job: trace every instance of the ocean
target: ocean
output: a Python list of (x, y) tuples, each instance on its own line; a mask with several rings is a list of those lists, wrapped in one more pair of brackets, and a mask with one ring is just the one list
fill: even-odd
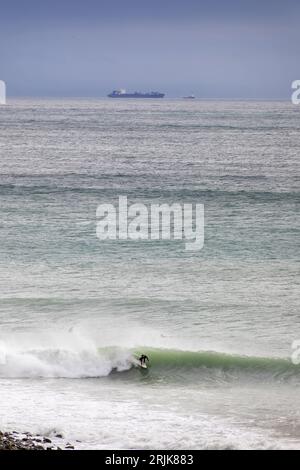
[[(299, 181), (300, 116), (298, 107), (286, 102), (259, 102), (178, 100), (40, 99), (15, 99), (0, 108), (0, 430), (39, 433), (50, 436), (60, 433), (79, 449), (239, 449), (300, 448), (300, 365), (292, 363), (292, 353), (297, 359), (296, 341), (300, 341), (299, 296)], [(205, 241), (201, 251), (186, 251), (182, 240), (99, 240), (96, 235), (96, 210), (100, 203), (116, 204), (119, 196), (127, 196), (129, 203), (200, 203), (205, 207)], [(135, 367), (133, 357), (145, 352), (150, 357), (150, 367), (145, 371)]]

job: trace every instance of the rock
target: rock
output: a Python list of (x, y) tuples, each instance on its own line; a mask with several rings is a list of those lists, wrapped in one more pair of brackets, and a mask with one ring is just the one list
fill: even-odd
[[(3, 450), (49, 450), (47, 451), (56, 450), (65, 450), (53, 444), (52, 440), (47, 437), (38, 438), (37, 435), (33, 435), (28, 432), (19, 433), (15, 431), (11, 432), (4, 432), (6, 433), (0, 431), (0, 451)], [(66, 449), (75, 449), (69, 442), (66, 445)], [(57, 434), (56, 437), (63, 438), (62, 434)]]

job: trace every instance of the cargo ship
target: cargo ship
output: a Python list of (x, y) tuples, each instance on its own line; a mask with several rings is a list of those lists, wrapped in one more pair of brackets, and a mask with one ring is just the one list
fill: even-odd
[(120, 89), (118, 90), (113, 90), (110, 94), (106, 95), (111, 98), (163, 98), (166, 94), (162, 93), (154, 91), (144, 93), (135, 91), (134, 93), (127, 93), (125, 89)]

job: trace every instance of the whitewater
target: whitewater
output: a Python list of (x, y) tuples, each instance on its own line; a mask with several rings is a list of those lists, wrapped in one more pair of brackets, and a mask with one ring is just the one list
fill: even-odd
[[(283, 102), (211, 102), (171, 100), (156, 102), (112, 102), (108, 100), (41, 100), (17, 99), (0, 109), (0, 296), (0, 430), (38, 433), (52, 437), (58, 433), (81, 449), (197, 449), (300, 448), (299, 402), (300, 366), (293, 362), (293, 344), (300, 339), (299, 316), (299, 220), (296, 215), (299, 199), (299, 177), (300, 117), (291, 104)], [(126, 196), (130, 204), (175, 203), (205, 204), (205, 237), (203, 250), (187, 253), (182, 242), (175, 240), (99, 240), (96, 235), (96, 210), (100, 203), (117, 203), (119, 196)], [(142, 352), (150, 357), (150, 365), (146, 371), (136, 367), (136, 359)]]

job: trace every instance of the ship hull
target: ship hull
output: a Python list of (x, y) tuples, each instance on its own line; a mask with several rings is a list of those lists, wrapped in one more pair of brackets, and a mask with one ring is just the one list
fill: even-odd
[(162, 93), (154, 95), (148, 94), (134, 94), (124, 93), (122, 94), (109, 94), (108, 97), (113, 98), (118, 98), (116, 99), (123, 98), (139, 98), (137, 99), (144, 98), (150, 98), (155, 99), (160, 98), (164, 98), (165, 95)]

